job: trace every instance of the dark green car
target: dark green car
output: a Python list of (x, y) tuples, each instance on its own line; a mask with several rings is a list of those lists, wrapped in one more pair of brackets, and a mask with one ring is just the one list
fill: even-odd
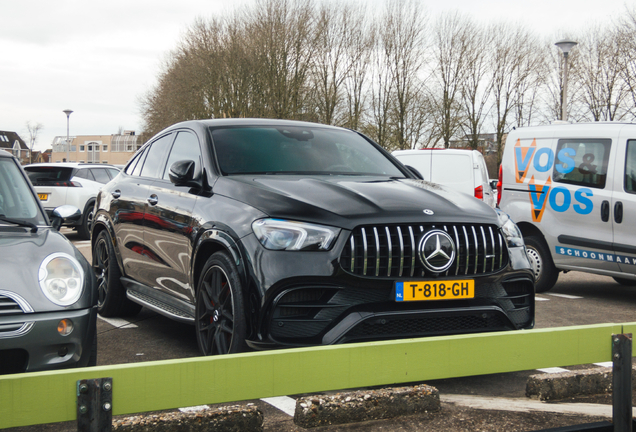
[(95, 365), (97, 354), (96, 325), (97, 309), (97, 290), (94, 272), (84, 257), (58, 230), (62, 222), (81, 217), (79, 209), (71, 206), (63, 206), (54, 210), (50, 220), (43, 210), (36, 194), (23, 169), (11, 154), (0, 150), (0, 256), (0, 362), (0, 374), (16, 373)]

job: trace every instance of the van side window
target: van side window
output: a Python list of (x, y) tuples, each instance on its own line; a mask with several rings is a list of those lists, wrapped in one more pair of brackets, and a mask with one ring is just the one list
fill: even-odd
[(555, 167), (553, 173), (553, 180), (558, 182), (601, 189), (605, 187), (607, 176), (607, 170), (611, 144), (611, 139), (562, 139), (558, 141), (556, 154)]
[(625, 168), (624, 187), (626, 192), (631, 193), (636, 193), (636, 140), (629, 140), (627, 144), (627, 148)]

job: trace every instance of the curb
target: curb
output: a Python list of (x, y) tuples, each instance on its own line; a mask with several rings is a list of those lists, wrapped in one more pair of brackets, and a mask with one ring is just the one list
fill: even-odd
[(440, 407), (440, 399), (438, 389), (425, 385), (367, 391), (357, 391), (325, 396), (310, 396), (297, 399), (294, 419), (294, 423), (300, 427), (307, 428), (329, 425), (350, 423), (392, 418), (400, 416), (439, 411)]
[(127, 432), (175, 432), (184, 431), (191, 432), (208, 431), (212, 430), (216, 432), (263, 432), (263, 413), (253, 404), (248, 404), (244, 406), (227, 406), (212, 410), (207, 407), (199, 411), (189, 412), (171, 412), (159, 414), (134, 416), (121, 419), (113, 419), (112, 426), (112, 431)]
[[(542, 401), (563, 399), (575, 396), (604, 394), (612, 391), (612, 378), (613, 376), (611, 368), (595, 368), (582, 370), (553, 373), (547, 373), (532, 375), (528, 378), (526, 385), (526, 397), (537, 397)], [(634, 372), (636, 368), (632, 365), (632, 388), (634, 383)]]

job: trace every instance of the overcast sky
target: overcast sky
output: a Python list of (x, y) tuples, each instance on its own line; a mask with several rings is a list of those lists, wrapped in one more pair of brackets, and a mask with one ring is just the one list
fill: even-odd
[[(226, 14), (234, 7), (251, 3), (256, 0), (120, 0), (98, 1), (72, 0), (0, 0), (0, 113), (0, 130), (17, 132), (28, 144), (27, 121), (44, 125), (38, 137), (36, 149), (50, 148), (54, 136), (66, 136), (66, 116), (62, 111), (69, 108), (74, 111), (70, 117), (70, 135), (109, 135), (117, 132), (119, 127), (140, 132), (141, 124), (139, 98), (152, 88), (165, 55), (174, 48), (186, 29), (198, 17), (206, 18)], [(433, 16), (448, 10), (461, 10), (483, 23), (503, 20), (523, 23), (543, 36), (557, 38), (580, 31), (590, 24), (608, 22), (624, 12), (625, 4), (634, 5), (635, 1), (613, 0), (419, 0)], [(383, 0), (366, 0), (381, 5)]]

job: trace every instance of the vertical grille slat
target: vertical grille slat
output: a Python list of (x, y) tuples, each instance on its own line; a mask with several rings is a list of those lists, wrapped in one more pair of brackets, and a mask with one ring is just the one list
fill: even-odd
[[(343, 249), (340, 260), (343, 270), (351, 274), (374, 278), (390, 278), (448, 276), (470, 276), (496, 272), (505, 267), (508, 262), (505, 241), (497, 226), (466, 223), (435, 225), (418, 224), (369, 225), (358, 227), (351, 232), (347, 245)], [(420, 237), (433, 229), (440, 229), (450, 235), (456, 248), (456, 260), (449, 269), (440, 275), (431, 272), (422, 265), (418, 250)]]

